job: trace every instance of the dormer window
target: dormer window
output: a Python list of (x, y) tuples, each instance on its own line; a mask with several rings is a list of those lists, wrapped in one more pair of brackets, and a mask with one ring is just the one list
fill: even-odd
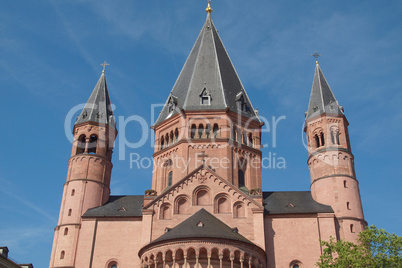
[(172, 94), (169, 98), (168, 103), (168, 112), (171, 113), (176, 109), (177, 103), (177, 98), (173, 95)]
[(236, 101), (237, 109), (238, 111), (247, 112), (248, 109), (243, 92), (241, 90), (236, 96)]
[(211, 105), (211, 95), (208, 90), (207, 88), (204, 88), (201, 93), (200, 96), (201, 100), (200, 101), (201, 105)]
[(85, 119), (87, 116), (87, 112), (85, 109), (82, 113), (82, 119)]

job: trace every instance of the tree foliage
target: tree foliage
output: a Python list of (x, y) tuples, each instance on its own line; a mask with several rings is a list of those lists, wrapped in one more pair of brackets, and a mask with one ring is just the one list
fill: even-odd
[(322, 246), (324, 247), (323, 252), (317, 265), (319, 268), (364, 268), (368, 267), (379, 268), (402, 268), (402, 237), (398, 236), (394, 234), (390, 234), (382, 229), (378, 229), (376, 226), (372, 225), (359, 234), (359, 242), (355, 244), (351, 242), (339, 240), (335, 242), (332, 236), (329, 241), (321, 241)]

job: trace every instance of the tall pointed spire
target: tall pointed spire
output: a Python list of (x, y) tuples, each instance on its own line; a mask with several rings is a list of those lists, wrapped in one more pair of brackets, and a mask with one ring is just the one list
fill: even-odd
[(328, 114), (332, 114), (343, 115), (343, 108), (338, 103), (324, 75), (317, 61), (316, 60), (316, 65), (314, 77), (310, 99), (308, 109), (306, 113), (306, 120), (316, 116), (324, 113)]
[(98, 81), (93, 91), (80, 115), (77, 119), (75, 125), (81, 124), (87, 122), (92, 122), (110, 125), (111, 127), (116, 128), (115, 121), (113, 114), (111, 103), (107, 86), (105, 72), (103, 69), (101, 76)]
[(180, 109), (189, 110), (224, 110), (228, 108), (232, 111), (257, 121), (259, 120), (224, 46), (222, 42), (211, 18), (212, 9), (208, 3), (206, 20), (202, 29), (173, 88), (159, 117), (155, 123), (157, 125), (174, 114)]

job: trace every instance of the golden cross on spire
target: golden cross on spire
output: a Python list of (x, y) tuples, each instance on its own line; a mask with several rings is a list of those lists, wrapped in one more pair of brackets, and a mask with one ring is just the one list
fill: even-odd
[(208, 13), (210, 13), (214, 10), (212, 9), (210, 4), (211, 0), (208, 0), (208, 5), (206, 9), (207, 14)]
[(109, 64), (105, 61), (103, 61), (105, 62), (99, 65), (102, 66), (103, 66), (103, 70), (102, 73), (105, 73), (105, 70), (108, 65), (111, 65)]

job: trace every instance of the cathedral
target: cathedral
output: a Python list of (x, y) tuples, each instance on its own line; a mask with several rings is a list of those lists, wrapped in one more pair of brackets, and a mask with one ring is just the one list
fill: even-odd
[(206, 21), (174, 85), (158, 118), (152, 128), (155, 134), (154, 167), (152, 177), (152, 188), (143, 195), (110, 196), (113, 144), (118, 133), (113, 113), (104, 71), (73, 127), (74, 140), (64, 188), (58, 223), (56, 227), (49, 267), (78, 268), (130, 268), (134, 267), (153, 268), (163, 267), (204, 268), (217, 267), (246, 268), (289, 268), (314, 267), (323, 251), (319, 240), (339, 239), (355, 242), (359, 233), (366, 227), (348, 134), (348, 122), (318, 63), (316, 65), (304, 129), (308, 146), (307, 164), (311, 175), (311, 191), (270, 192), (262, 190), (261, 165), (261, 129), (263, 125), (240, 80), (211, 18), (212, 7), (208, 4)]

